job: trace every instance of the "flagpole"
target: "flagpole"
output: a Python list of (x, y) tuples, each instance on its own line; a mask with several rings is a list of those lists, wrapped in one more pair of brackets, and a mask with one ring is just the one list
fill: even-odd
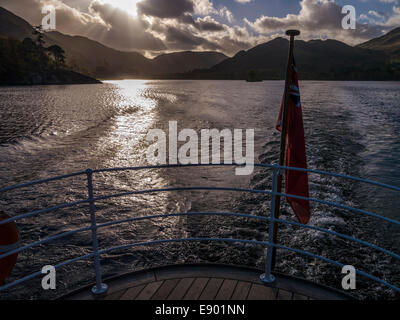
[[(294, 42), (294, 37), (300, 35), (300, 30), (287, 30), (286, 35), (290, 36), (290, 41), (288, 58), (286, 74), (285, 82), (285, 86), (283, 108), (282, 114), (281, 135), (280, 152), (279, 165), (284, 167), (285, 161), (286, 142), (287, 124), (287, 112), (289, 97), (289, 90), (290, 82), (292, 74), (293, 54)], [(276, 203), (274, 215), (275, 218), (278, 219), (280, 214), (280, 207), (281, 197), (276, 195)], [(281, 171), (278, 176), (277, 187), (277, 192), (281, 194), (282, 188), (282, 184), (283, 176)], [(274, 244), (277, 244), (278, 232), (278, 224), (275, 222), (273, 232), (273, 240)], [(276, 250), (275, 246), (272, 250), (272, 269), (276, 268), (275, 267), (276, 261)]]

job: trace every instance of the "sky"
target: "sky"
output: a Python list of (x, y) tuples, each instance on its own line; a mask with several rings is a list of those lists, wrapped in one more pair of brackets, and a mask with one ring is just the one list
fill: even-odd
[[(246, 50), (256, 45), (284, 35), (285, 30), (292, 28), (301, 29), (301, 40), (320, 39), (334, 39), (353, 45), (360, 43), (383, 34), (400, 25), (400, 0), (0, 0), (0, 5), (18, 15), (34, 25), (40, 24), (43, 17), (42, 6), (51, 5), (56, 8), (56, 30), (65, 34), (85, 36), (119, 50), (139, 52), (149, 57), (153, 57), (162, 53), (188, 50), (197, 51), (219, 51), (231, 56), (241, 50)], [(342, 20), (346, 14), (341, 13), (344, 5), (353, 5), (356, 11), (357, 24), (355, 30), (342, 28)]]

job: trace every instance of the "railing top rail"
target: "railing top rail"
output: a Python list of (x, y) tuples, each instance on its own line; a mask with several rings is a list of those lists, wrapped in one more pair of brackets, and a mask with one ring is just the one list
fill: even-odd
[[(185, 191), (220, 191), (243, 192), (257, 194), (266, 194), (270, 195), (274, 192), (267, 190), (263, 190), (239, 188), (221, 187), (192, 186), (194, 187), (181, 187), (163, 188), (143, 190), (127, 191), (125, 192), (108, 195), (93, 197), (93, 201), (105, 200), (113, 198), (122, 197), (132, 195), (139, 195), (164, 192)], [(333, 202), (312, 198), (283, 193), (276, 193), (274, 195), (311, 201), (359, 213), (379, 219), (396, 225), (400, 225), (400, 221), (399, 221), (383, 216), (364, 210)], [(1, 226), (10, 222), (15, 221), (60, 209), (67, 208), (91, 202), (88, 198), (83, 200), (61, 204), (51, 207), (22, 214), (9, 218), (0, 221)]]
[(0, 192), (3, 192), (34, 185), (41, 184), (53, 181), (65, 179), (71, 177), (82, 175), (86, 174), (86, 171), (80, 171), (72, 173), (58, 176), (42, 179), (32, 181), (23, 183), (0, 188)]
[[(375, 181), (352, 176), (329, 172), (315, 169), (311, 169), (299, 168), (293, 167), (281, 166), (277, 164), (265, 164), (256, 163), (252, 164), (246, 164), (259, 168), (269, 168), (271, 169), (276, 168), (286, 170), (300, 171), (341, 178), (349, 179), (357, 181), (371, 184), (385, 188), (391, 189), (395, 191), (400, 191), (400, 187), (395, 186)], [(182, 165), (178, 164), (174, 165), (165, 165), (147, 166), (121, 167), (111, 168), (97, 169), (93, 170), (94, 173), (109, 172), (116, 172), (121, 171), (153, 169), (172, 168), (196, 167), (219, 166), (242, 166), (245, 164), (238, 164), (234, 163), (230, 164), (223, 164), (192, 164)]]
[(84, 227), (68, 231), (48, 237), (7, 252), (0, 255), (0, 259), (4, 258), (13, 254), (38, 245), (41, 245), (85, 231), (89, 231), (95, 229), (99, 229), (130, 222), (134, 222), (164, 218), (184, 216), (212, 216), (235, 217), (259, 220), (264, 221), (270, 221), (272, 220), (276, 222), (295, 226), (312, 230), (314, 230), (332, 235), (358, 243), (377, 250), (389, 255), (400, 261), (400, 255), (380, 247), (376, 245), (350, 236), (345, 234), (333, 231), (329, 229), (308, 225), (304, 225), (298, 222), (262, 216), (251, 215), (242, 213), (230, 212), (178, 212), (176, 213), (172, 213), (126, 218), (127, 219), (116, 220), (96, 225), (95, 227), (91, 226)]

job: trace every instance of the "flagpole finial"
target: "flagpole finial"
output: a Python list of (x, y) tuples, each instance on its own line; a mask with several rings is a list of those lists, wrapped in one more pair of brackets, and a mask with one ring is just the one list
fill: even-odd
[(286, 35), (291, 36), (296, 36), (300, 35), (300, 31), (298, 30), (287, 30), (286, 33)]

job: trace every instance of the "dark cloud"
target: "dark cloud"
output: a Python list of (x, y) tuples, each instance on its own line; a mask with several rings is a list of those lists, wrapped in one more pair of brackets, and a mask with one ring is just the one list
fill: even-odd
[(145, 15), (152, 16), (160, 18), (178, 18), (182, 16), (186, 13), (193, 13), (194, 9), (194, 5), (192, 0), (147, 0), (138, 3), (137, 8), (140, 13)]
[(194, 26), (195, 25), (195, 21), (192, 15), (187, 13), (179, 17), (178, 22), (185, 24), (189, 24)]
[[(148, 22), (139, 18), (135, 18), (131, 16), (123, 10), (117, 9), (108, 4), (103, 4), (97, 1), (93, 1), (90, 6), (90, 12), (100, 17), (108, 27), (108, 31), (102, 34), (102, 41), (113, 47), (116, 47), (123, 50), (130, 50), (134, 49), (139, 51), (146, 50), (164, 50), (166, 48), (162, 41), (146, 30), (150, 27)], [(97, 31), (93, 31), (88, 32), (94, 36)], [(101, 35), (97, 35), (98, 38)]]
[(190, 25), (194, 27), (199, 30), (204, 31), (215, 32), (222, 31), (226, 29), (224, 25), (216, 21), (210, 17), (208, 16), (204, 18), (199, 18), (196, 20), (194, 20), (193, 16), (189, 14), (184, 14), (186, 15), (181, 16), (177, 21), (182, 24)]
[(208, 39), (204, 37), (196, 35), (191, 32), (187, 29), (170, 26), (165, 31), (165, 38), (166, 44), (170, 51), (173, 50), (216, 50), (223, 51), (219, 44)]
[(202, 19), (200, 18), (195, 22), (195, 26), (200, 30), (205, 31), (216, 32), (225, 30), (225, 26), (222, 24), (217, 22), (209, 17), (206, 17)]
[(165, 34), (166, 40), (170, 46), (174, 47), (178, 47), (191, 48), (202, 45), (204, 43), (204, 39), (200, 37), (196, 36), (191, 33), (184, 30), (181, 30), (175, 27), (168, 27)]

